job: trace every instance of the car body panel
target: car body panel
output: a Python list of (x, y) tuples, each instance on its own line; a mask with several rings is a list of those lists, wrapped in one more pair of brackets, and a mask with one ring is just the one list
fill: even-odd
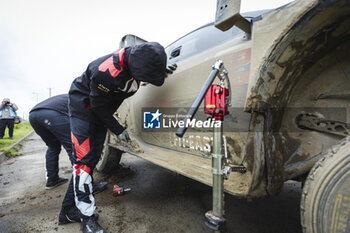
[[(301, 67), (305, 50), (313, 46), (297, 47), (299, 41), (307, 41), (327, 26), (335, 24), (340, 26), (332, 29), (336, 35), (335, 40), (342, 39), (346, 43), (348, 20), (349, 4), (344, 0), (321, 1), (311, 0), (307, 1), (296, 1), (280, 8), (269, 11), (253, 19), (252, 35), (248, 35), (234, 27), (221, 37), (212, 40), (211, 35), (218, 35), (212, 30), (217, 30), (210, 24), (192, 32), (177, 40), (166, 48), (169, 64), (176, 63), (178, 67), (174, 74), (169, 76), (162, 87), (156, 87), (145, 83), (134, 96), (123, 103), (117, 112), (117, 118), (128, 130), (135, 144), (127, 149), (118, 142), (114, 135), (110, 135), (109, 145), (136, 155), (178, 173), (211, 186), (211, 161), (212, 133), (204, 130), (188, 131), (182, 139), (175, 136), (175, 129), (167, 130), (143, 129), (143, 114), (145, 110), (161, 111), (164, 117), (167, 112), (183, 114), (187, 112), (209, 74), (216, 59), (221, 59), (229, 73), (232, 89), (232, 106), (229, 110), (230, 114), (225, 118), (223, 138), (231, 166), (243, 164), (248, 169), (245, 174), (231, 173), (225, 184), (225, 191), (234, 195), (244, 197), (258, 197), (279, 194), (284, 181), (298, 177), (308, 172), (320, 154), (332, 144), (337, 143), (338, 138), (313, 132), (284, 133), (279, 131), (284, 124), (288, 114), (269, 112), (271, 108), (287, 107), (289, 103), (294, 107), (300, 105), (292, 104), (294, 95), (298, 95), (292, 87), (298, 87), (297, 83), (303, 78), (302, 73), (311, 70), (318, 70), (313, 63), (301, 69), (293, 64), (294, 58)], [(330, 61), (338, 54), (332, 55), (328, 50), (321, 54), (312, 55), (314, 59), (322, 61), (322, 56), (327, 55)], [(195, 116), (204, 120), (203, 107), (202, 106)], [(321, 107), (325, 105), (314, 105), (312, 101), (297, 100), (311, 106)], [(209, 45), (197, 43), (200, 38), (206, 38)], [(307, 142), (317, 143), (321, 139), (320, 146), (308, 146)], [(316, 36), (315, 42), (309, 45), (323, 45)], [(207, 36), (199, 35), (209, 27)], [(342, 77), (338, 80), (346, 80), (346, 74)], [(334, 72), (339, 69), (335, 63)], [(232, 33), (227, 41), (227, 33)], [(344, 107), (348, 102), (338, 105)], [(344, 62), (344, 67), (349, 63)], [(299, 86), (300, 91), (304, 88)], [(298, 137), (305, 139), (301, 141)], [(330, 45), (335, 46), (331, 41)], [(303, 95), (307, 96), (307, 91)]]

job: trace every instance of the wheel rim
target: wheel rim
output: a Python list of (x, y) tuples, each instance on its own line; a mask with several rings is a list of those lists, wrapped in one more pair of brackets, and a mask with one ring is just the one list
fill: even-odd
[(329, 183), (334, 185), (327, 185), (324, 191), (325, 192), (321, 192), (320, 208), (318, 208), (315, 221), (317, 226), (317, 232), (328, 233), (349, 232), (350, 228), (350, 158), (347, 158), (338, 165), (341, 167), (336, 167), (333, 169), (339, 169)]

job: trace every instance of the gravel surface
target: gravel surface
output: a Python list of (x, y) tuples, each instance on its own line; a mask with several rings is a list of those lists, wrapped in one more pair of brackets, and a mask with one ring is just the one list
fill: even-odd
[[(127, 154), (122, 157), (122, 165), (130, 168), (130, 172), (117, 172), (107, 175), (95, 172), (95, 181), (109, 181), (108, 190), (96, 195), (97, 210), (100, 215), (100, 224), (109, 232), (132, 233), (176, 233), (180, 232), (193, 233), (201, 233), (212, 232), (204, 224), (204, 213), (211, 209), (211, 189), (207, 186), (159, 167), (137, 157)], [(80, 224), (77, 223), (59, 226), (57, 219), (60, 208), (68, 183), (51, 190), (45, 190), (45, 177), (44, 156), (46, 149), (45, 145), (35, 133), (23, 143), (22, 156), (7, 160), (0, 164), (0, 233), (16, 232), (21, 233), (43, 232), (48, 233), (52, 232), (73, 233), (80, 232)], [(229, 195), (225, 195), (226, 215), (228, 222), (228, 233), (301, 233), (299, 214), (299, 205), (301, 193), (300, 183), (287, 181), (282, 192), (279, 196), (261, 200), (246, 201)], [(70, 178), (70, 174), (62, 174), (70, 166), (67, 154), (63, 150), (60, 156), (60, 176)], [(114, 184), (125, 187), (129, 187), (133, 190), (124, 196), (114, 197), (111, 192)]]

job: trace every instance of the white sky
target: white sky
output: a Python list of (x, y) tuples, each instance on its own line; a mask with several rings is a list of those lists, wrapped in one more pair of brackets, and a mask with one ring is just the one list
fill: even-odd
[[(84, 71), (89, 63), (95, 59), (114, 51), (118, 48), (120, 39), (126, 34), (133, 34), (150, 41), (157, 41), (165, 47), (178, 38), (200, 26), (214, 20), (216, 7), (216, 0), (180, 0), (174, 1), (164, 0), (31, 0), (0, 0), (0, 100), (7, 97), (19, 107), (18, 115), (27, 117), (29, 111), (36, 103), (49, 97), (49, 92), (48, 88), (52, 87), (52, 95), (67, 93), (72, 81)], [(290, 2), (292, 0), (241, 0), (241, 12), (257, 10), (275, 8)]]

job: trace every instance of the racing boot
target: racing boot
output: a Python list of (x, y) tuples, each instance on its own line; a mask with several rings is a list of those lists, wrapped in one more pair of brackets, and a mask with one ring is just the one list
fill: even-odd
[[(59, 219), (58, 223), (59, 225), (63, 225), (71, 223), (81, 222), (81, 215), (78, 209), (75, 206), (66, 211), (61, 210), (60, 214), (59, 215)], [(97, 220), (99, 218), (99, 214), (96, 212), (95, 212), (92, 217), (93, 217)]]
[(83, 218), (81, 224), (81, 228), (83, 233), (105, 233), (105, 230), (100, 226), (95, 217), (91, 216), (92, 217)]
[(45, 189), (48, 190), (52, 189), (67, 182), (68, 180), (68, 179), (60, 177), (58, 177), (58, 179), (54, 181), (50, 182), (47, 182), (46, 185)]
[(60, 214), (59, 215), (59, 219), (58, 224), (60, 225), (69, 224), (67, 223), (81, 222), (81, 215), (78, 209), (75, 206), (67, 210), (61, 210)]

